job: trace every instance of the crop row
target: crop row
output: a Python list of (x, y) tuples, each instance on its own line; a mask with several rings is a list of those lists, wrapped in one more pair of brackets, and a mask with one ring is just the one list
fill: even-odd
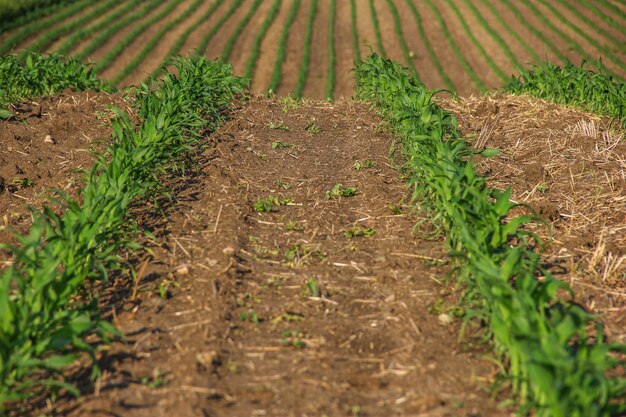
[[(176, 164), (176, 157), (191, 149), (200, 133), (217, 127), (233, 95), (242, 91), (245, 83), (232, 75), (232, 68), (225, 64), (209, 62), (203, 56), (175, 60), (176, 74), (166, 73), (162, 80), (151, 86), (144, 85), (139, 88), (136, 97), (140, 124), (138, 128), (122, 110), (116, 110), (117, 116), (112, 122), (113, 142), (104, 153), (97, 156), (94, 166), (85, 175), (85, 181), (78, 200), (67, 196), (59, 198), (63, 213), (58, 215), (48, 207), (36, 215), (30, 234), (18, 237), (19, 246), (2, 245), (13, 252), (14, 262), (0, 277), (0, 410), (46, 389), (62, 387), (76, 394), (76, 389), (62, 380), (61, 371), (77, 359), (77, 352), (85, 352), (94, 357), (93, 335), (104, 341), (120, 333), (101, 317), (98, 308), (98, 294), (90, 292), (86, 283), (106, 285), (109, 271), (120, 266), (119, 250), (136, 250), (140, 247), (134, 240), (138, 230), (128, 215), (132, 203), (159, 192), (158, 174)], [(43, 76), (32, 81), (48, 83)], [(15, 71), (15, 60), (8, 69)]]
[[(402, 142), (410, 184), (416, 202), (447, 235), (446, 243), (455, 263), (455, 277), (466, 288), (463, 307), (466, 319), (483, 323), (514, 391), (520, 398), (520, 415), (526, 415), (532, 411), (537, 417), (608, 417), (626, 412), (626, 405), (623, 401), (626, 392), (625, 363), (622, 355), (626, 352), (626, 345), (606, 342), (603, 326), (596, 318), (571, 300), (574, 291), (544, 268), (536, 249), (542, 242), (522, 226), (534, 220), (532, 216), (514, 216), (511, 211), (519, 205), (510, 201), (511, 190), (501, 191), (489, 188), (485, 179), (477, 174), (473, 166), (473, 151), (459, 132), (457, 119), (432, 101), (433, 94), (409, 75), (409, 71), (392, 62), (374, 55), (357, 66), (356, 71), (358, 96), (375, 104)], [(485, 148), (478, 153), (486, 157), (497, 153)]]
[(314, 24), (318, 8), (318, 0), (312, 0), (310, 5), (305, 32), (305, 36), (302, 59), (298, 76), (293, 93), (294, 97), (301, 98), (308, 78), (311, 60), (311, 53)]
[[(253, 78), (257, 69), (256, 64), (262, 52), (262, 44), (271, 28), (279, 32), (279, 38), (270, 46), (276, 57), (267, 89), (275, 91), (284, 83), (283, 67), (288, 49), (297, 51), (295, 59), (301, 65), (294, 75), (297, 95), (301, 95), (308, 81), (312, 47), (325, 48), (325, 61), (324, 89), (317, 89), (327, 98), (332, 96), (337, 88), (336, 73), (343, 61), (336, 59), (338, 53), (351, 50), (357, 63), (361, 58), (361, 41), (370, 36), (376, 51), (385, 58), (389, 53), (399, 55), (421, 81), (438, 80), (439, 86), (452, 90), (460, 84), (450, 76), (465, 73), (472, 82), (462, 89), (483, 91), (497, 83), (506, 83), (513, 71), (530, 62), (540, 62), (544, 52), (566, 64), (573, 55), (594, 63), (601, 54), (608, 71), (626, 73), (623, 40), (615, 32), (626, 33), (622, 9), (609, 1), (581, 2), (567, 9), (568, 0), (530, 0), (523, 2), (504, 0), (465, 0), (425, 1), (407, 0), (363, 1), (351, 0), (344, 16), (337, 16), (333, 0), (318, 5), (329, 13), (335, 24), (302, 18), (302, 28), (295, 25), (301, 0), (288, 2), (273, 0), (269, 10), (260, 17), (263, 1), (214, 0), (206, 12), (196, 18), (192, 5), (203, 6), (194, 0), (181, 11), (182, 0), (127, 0), (117, 3), (107, 0), (101, 4), (91, 0), (77, 0), (64, 7), (58, 6), (48, 7), (40, 20), (26, 16), (22, 20), (25, 26), (16, 29), (0, 44), (0, 54), (19, 44), (31, 49), (45, 49), (60, 39), (59, 54), (72, 54), (82, 62), (95, 55), (105, 55), (96, 65), (99, 73), (118, 60), (126, 60), (122, 70), (109, 76), (116, 83), (124, 81), (163, 43), (170, 43), (169, 52), (158, 57), (165, 65), (168, 58), (177, 54), (202, 25), (207, 29), (198, 35), (194, 45), (197, 55), (204, 55), (218, 36), (224, 36), (225, 44), (220, 52), (209, 49), (226, 61), (231, 59), (244, 32), (258, 21), (252, 41), (243, 48), (245, 68), (237, 68), (248, 78)], [(350, 18), (351, 45), (337, 45), (334, 31)], [(318, 30), (329, 34), (329, 45), (308, 45)], [(305, 42), (303, 47), (289, 48), (296, 31), (304, 32)], [(130, 47), (153, 26), (159, 26), (142, 46)], [(367, 20), (372, 34), (359, 33), (359, 20)], [(183, 24), (186, 28), (173, 39), (166, 37)], [(155, 77), (164, 69), (162, 65), (149, 69)], [(391, 36), (397, 39), (394, 52), (387, 43)], [(122, 39), (108, 42), (121, 31), (125, 33)], [(217, 13), (218, 17), (210, 26), (204, 23)], [(393, 33), (383, 33), (382, 26), (393, 28)], [(82, 50), (75, 50), (86, 38), (87, 43)], [(243, 3), (248, 10), (241, 12)], [(35, 37), (43, 29), (45, 34)], [(507, 60), (498, 59), (503, 54)]]

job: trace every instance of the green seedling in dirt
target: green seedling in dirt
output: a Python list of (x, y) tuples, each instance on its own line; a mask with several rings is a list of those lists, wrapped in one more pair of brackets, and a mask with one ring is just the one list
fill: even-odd
[(349, 229), (344, 232), (344, 236), (349, 238), (360, 237), (370, 237), (375, 235), (377, 231), (373, 228), (362, 228), (358, 226), (355, 226), (350, 229)]
[(260, 299), (249, 292), (246, 292), (241, 296), (237, 298), (237, 304), (242, 307), (245, 307), (251, 305), (251, 304), (260, 302)]
[(291, 110), (297, 109), (300, 105), (301, 101), (291, 96), (287, 96), (279, 99), (279, 103), (282, 107), (282, 112), (284, 113), (288, 113), (290, 109)]
[(227, 368), (229, 372), (234, 374), (238, 372), (238, 366), (236, 363), (236, 362), (229, 358), (226, 364), (226, 370)]
[(278, 277), (274, 276), (270, 276), (272, 277), (269, 277), (264, 285), (265, 287), (274, 288), (278, 288), (282, 287), (285, 278)]
[(272, 211), (274, 207), (278, 207), (289, 204), (293, 203), (293, 199), (289, 198), (281, 199), (271, 195), (265, 198), (261, 198), (254, 203), (253, 207), (255, 211), (260, 212), (268, 212)]
[(248, 311), (241, 312), (239, 316), (240, 320), (243, 321), (248, 321), (258, 325), (262, 320), (263, 319), (259, 318), (255, 311), (253, 309), (249, 309)]
[(300, 322), (304, 321), (304, 317), (302, 315), (285, 312), (273, 318), (272, 317), (271, 323), (275, 325), (282, 322), (290, 322), (288, 323), (296, 322)]
[(361, 162), (360, 160), (356, 160), (353, 166), (354, 169), (358, 171), (364, 168), (367, 169), (375, 167), (375, 162), (369, 159), (364, 160), (366, 161)]
[(289, 129), (286, 125), (281, 122), (277, 123), (276, 123), (272, 121), (268, 125), (269, 128), (273, 130), (277, 130), (288, 131)]
[(11, 184), (19, 189), (24, 189), (36, 186), (36, 182), (28, 178), (14, 178)]
[(285, 190), (288, 190), (293, 187), (292, 186), (291, 184), (283, 182), (283, 181), (284, 180), (280, 179), (276, 181), (276, 186)]
[(272, 149), (286, 149), (293, 148), (295, 145), (285, 142), (281, 141), (274, 141), (276, 142), (272, 142)]
[(286, 331), (281, 333), (280, 343), (284, 345), (289, 345), (301, 349), (306, 347), (305, 342), (301, 339), (304, 337), (303, 333), (296, 330), (292, 330), (290, 331)]
[(393, 215), (400, 215), (402, 214), (402, 210), (400, 206), (392, 203), (390, 203), (386, 206), (389, 208)]
[(304, 229), (302, 225), (297, 221), (293, 220), (289, 220), (285, 225), (285, 230), (290, 231), (303, 231)]
[(543, 182), (541, 183), (539, 183), (536, 187), (537, 192), (538, 192), (541, 194), (546, 194), (549, 189), (549, 187), (547, 183)]
[(341, 183), (337, 183), (333, 188), (325, 193), (325, 198), (330, 199), (338, 197), (350, 197), (356, 195), (358, 192), (357, 188), (353, 187), (344, 187)]
[(265, 154), (257, 151), (252, 147), (247, 147), (245, 151), (250, 152), (257, 156), (260, 160), (265, 161), (267, 157)]
[(14, 116), (13, 113), (7, 110), (0, 109), (0, 120), (8, 120), (12, 118)]
[(179, 284), (174, 281), (164, 279), (159, 283), (157, 284), (155, 288), (159, 295), (162, 299), (168, 299), (172, 297), (172, 292), (171, 294), (170, 287), (173, 286), (179, 286), (177, 285)]
[(309, 120), (305, 128), (305, 130), (308, 134), (313, 135), (318, 134), (321, 130), (321, 129), (317, 124), (314, 118)]
[(301, 243), (295, 245), (286, 251), (284, 255), (285, 258), (291, 266), (296, 267), (298, 266), (307, 259), (313, 256), (317, 257), (319, 259), (323, 259), (327, 256), (320, 250), (319, 245), (315, 244), (299, 244)]
[(315, 279), (308, 279), (306, 283), (306, 286), (308, 291), (308, 295), (312, 297), (320, 297), (320, 291), (318, 281)]
[(167, 376), (160, 371), (159, 368), (155, 368), (153, 371), (151, 376), (145, 376), (141, 377), (140, 382), (141, 384), (150, 388), (157, 388), (165, 386), (168, 382)]

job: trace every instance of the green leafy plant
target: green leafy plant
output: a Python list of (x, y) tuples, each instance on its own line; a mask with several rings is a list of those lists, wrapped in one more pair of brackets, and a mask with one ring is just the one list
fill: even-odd
[(340, 183), (337, 183), (333, 188), (325, 193), (325, 199), (331, 199), (339, 197), (350, 197), (355, 195), (359, 192), (356, 187), (348, 187), (344, 186)]
[(377, 231), (373, 228), (362, 228), (358, 226), (353, 226), (353, 227), (349, 229), (344, 232), (344, 236), (349, 238), (360, 237), (370, 237), (375, 235)]
[(277, 197), (271, 195), (265, 198), (261, 198), (256, 201), (253, 206), (254, 210), (258, 212), (271, 212), (274, 208), (293, 203), (293, 200), (290, 198), (280, 199)]
[(375, 167), (375, 162), (369, 159), (367, 159), (362, 162), (360, 160), (356, 160), (353, 166), (354, 169), (358, 171), (364, 168), (369, 169)]
[(531, 216), (515, 216), (510, 212), (518, 205), (510, 201), (511, 191), (490, 189), (484, 177), (478, 175), (473, 166), (473, 152), (459, 131), (457, 119), (432, 101), (434, 93), (429, 91), (398, 64), (373, 55), (356, 66), (357, 97), (374, 103), (402, 142), (409, 182), (415, 200), (447, 234), (446, 242), (455, 262), (456, 278), (465, 288), (462, 310), (466, 321), (475, 318), (486, 324), (486, 329), (513, 389), (522, 403), (521, 414), (531, 410), (539, 417), (605, 417), (626, 412), (626, 405), (622, 400), (626, 395), (625, 363), (622, 355), (626, 352), (626, 345), (606, 342), (602, 323), (572, 300), (573, 291), (544, 268), (536, 249), (540, 247), (540, 239), (522, 226), (534, 220)]
[(321, 129), (317, 124), (315, 119), (313, 118), (308, 121), (306, 127), (305, 125), (305, 130), (308, 134), (313, 135), (314, 135), (318, 134), (321, 130)]

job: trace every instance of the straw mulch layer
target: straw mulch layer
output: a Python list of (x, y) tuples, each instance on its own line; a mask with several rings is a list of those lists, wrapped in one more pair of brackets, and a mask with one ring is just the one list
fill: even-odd
[(619, 130), (615, 121), (529, 97), (497, 94), (489, 96), (462, 98), (457, 101), (444, 100), (441, 105), (455, 114), (462, 132), (470, 141), (475, 149), (496, 148), (503, 152), (498, 156), (477, 161), (479, 171), (486, 176), (492, 187), (503, 189), (511, 186), (513, 200), (527, 205), (547, 221), (551, 228), (539, 224), (532, 227), (546, 242), (545, 260), (553, 273), (573, 286), (581, 301), (589, 308), (603, 315), (612, 339), (626, 341), (626, 224), (626, 145), (625, 132)]

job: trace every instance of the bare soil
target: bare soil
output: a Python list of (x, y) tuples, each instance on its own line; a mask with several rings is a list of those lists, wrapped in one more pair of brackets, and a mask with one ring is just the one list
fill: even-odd
[[(49, 190), (56, 189), (73, 195), (79, 187), (81, 174), (77, 171), (90, 168), (93, 157), (89, 149), (101, 149), (110, 141), (111, 131), (108, 124), (111, 113), (108, 107), (113, 106), (129, 111), (128, 106), (121, 95), (112, 95), (90, 92), (74, 93), (69, 91), (63, 94), (16, 105), (14, 111), (17, 117), (13, 120), (0, 122), (0, 243), (15, 243), (12, 232), (27, 233), (32, 223), (28, 205), (37, 208), (49, 203), (48, 199), (52, 194)], [(7, 253), (0, 252), (0, 262), (5, 263), (9, 261)]]

